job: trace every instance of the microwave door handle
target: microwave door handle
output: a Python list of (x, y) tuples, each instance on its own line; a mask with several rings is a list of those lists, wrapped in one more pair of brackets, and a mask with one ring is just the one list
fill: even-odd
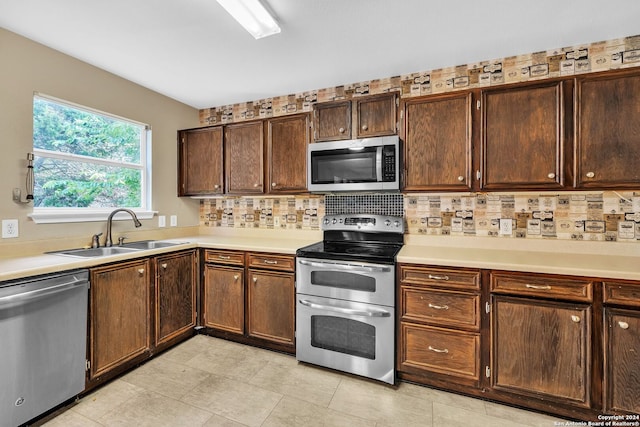
[(382, 168), (383, 164), (383, 146), (378, 146), (376, 149), (376, 172), (377, 182), (382, 182), (383, 180)]
[(306, 300), (299, 299), (300, 304), (316, 309), (336, 312), (351, 315), (369, 317), (390, 317), (391, 314), (389, 312), (382, 310), (373, 310), (369, 311), (345, 308), (319, 304)]
[(348, 270), (355, 273), (360, 272), (366, 273), (369, 272), (387, 272), (391, 271), (391, 267), (382, 267), (370, 266), (347, 264), (330, 263), (309, 261), (300, 259), (299, 258), (298, 262), (303, 265), (315, 267), (331, 269)]

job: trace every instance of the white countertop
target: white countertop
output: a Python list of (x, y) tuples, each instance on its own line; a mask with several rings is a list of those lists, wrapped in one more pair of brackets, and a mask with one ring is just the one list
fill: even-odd
[[(640, 280), (640, 243), (596, 242), (578, 242), (568, 241), (442, 236), (420, 236), (406, 235), (404, 246), (397, 257), (398, 262), (417, 264), (558, 274), (605, 278)], [(0, 281), (79, 268), (86, 268), (108, 263), (162, 254), (188, 248), (212, 248), (234, 250), (295, 254), (296, 249), (322, 240), (321, 232), (302, 231), (242, 230), (205, 230), (196, 235), (161, 240), (181, 243), (172, 247), (94, 258), (79, 258), (50, 254), (39, 254), (27, 256), (6, 256), (0, 259)]]

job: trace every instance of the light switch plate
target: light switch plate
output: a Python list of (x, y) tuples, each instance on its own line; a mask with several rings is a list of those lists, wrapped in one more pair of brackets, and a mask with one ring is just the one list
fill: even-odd
[(162, 215), (158, 216), (158, 227), (166, 227), (166, 216)]
[(170, 226), (172, 227), (176, 227), (177, 225), (177, 215), (171, 215), (170, 218)]
[(16, 219), (11, 219), (7, 220), (2, 220), (2, 238), (15, 238), (19, 237), (19, 233), (18, 220)]

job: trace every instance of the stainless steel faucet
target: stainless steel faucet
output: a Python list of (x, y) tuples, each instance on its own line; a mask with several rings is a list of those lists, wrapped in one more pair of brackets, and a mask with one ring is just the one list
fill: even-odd
[(134, 222), (136, 228), (142, 226), (141, 222), (138, 219), (136, 215), (132, 210), (124, 208), (118, 208), (111, 212), (107, 220), (107, 227), (104, 247), (112, 247), (112, 232), (111, 234), (112, 227), (112, 223), (114, 215), (118, 212), (125, 212), (131, 215)]

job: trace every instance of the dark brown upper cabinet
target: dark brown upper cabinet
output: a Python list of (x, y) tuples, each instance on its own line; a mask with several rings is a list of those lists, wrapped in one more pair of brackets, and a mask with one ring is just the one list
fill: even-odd
[(480, 158), (480, 190), (517, 190), (538, 189), (543, 190), (562, 189), (565, 185), (565, 155), (566, 125), (565, 84), (561, 81), (547, 81), (540, 83), (519, 85), (481, 91), (481, 106), (482, 116)]
[(397, 134), (397, 100), (396, 92), (345, 100), (314, 104), (314, 141), (317, 142), (390, 135)]
[(179, 165), (178, 196), (194, 196), (201, 195), (222, 194), (224, 190), (223, 169), (223, 135), (222, 126), (181, 131), (179, 133), (179, 146), (178, 159)]
[(267, 120), (267, 132), (268, 184), (268, 191), (273, 194), (280, 193), (293, 193), (306, 191), (306, 183), (307, 167), (306, 163), (307, 146), (309, 142), (309, 117), (308, 114), (288, 116)]
[(224, 137), (226, 184), (226, 194), (261, 194), (264, 190), (264, 171), (263, 150), (264, 144), (263, 121), (249, 122), (225, 126)]
[(404, 133), (404, 191), (469, 191), (472, 185), (472, 96), (470, 92), (439, 96), (431, 96), (411, 99), (403, 102)]
[(575, 113), (575, 188), (637, 188), (640, 184), (640, 72), (635, 70), (630, 72), (613, 72), (597, 75), (576, 78)]

